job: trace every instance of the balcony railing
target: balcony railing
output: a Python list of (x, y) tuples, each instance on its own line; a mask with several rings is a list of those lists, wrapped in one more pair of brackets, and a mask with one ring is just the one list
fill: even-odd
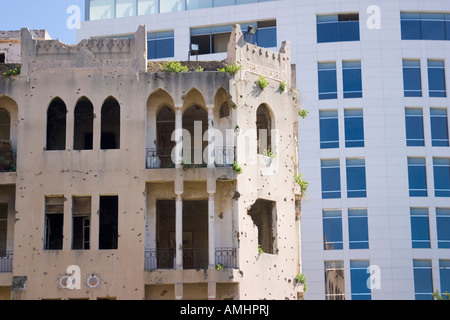
[[(175, 166), (172, 160), (172, 149), (168, 148), (148, 148), (146, 154), (146, 169), (174, 168)], [(224, 147), (222, 148), (215, 148), (215, 155), (214, 153), (215, 165), (217, 167), (229, 167), (233, 166), (235, 159), (235, 148), (230, 148)], [(190, 157), (186, 156), (185, 160), (184, 158), (185, 165), (189, 165), (187, 159), (191, 158), (192, 163), (194, 159), (194, 150), (187, 150), (190, 151)], [(192, 165), (192, 167), (197, 167), (199, 168), (207, 166), (205, 162), (201, 164)]]
[(220, 265), (226, 268), (236, 269), (237, 267), (236, 248), (226, 247), (219, 247), (221, 248), (216, 248), (215, 253), (215, 259), (216, 265)]
[[(157, 249), (145, 249), (144, 270), (151, 271), (159, 269), (175, 269), (175, 249), (159, 248)], [(201, 269), (207, 267), (206, 249), (195, 248), (193, 249), (183, 249), (183, 269)], [(234, 248), (222, 247), (220, 248), (216, 248), (215, 253), (215, 259), (216, 265), (220, 264), (225, 268), (237, 268), (236, 249)]]
[(6, 252), (4, 253), (0, 252), (0, 273), (9, 273), (13, 271), (13, 252)]

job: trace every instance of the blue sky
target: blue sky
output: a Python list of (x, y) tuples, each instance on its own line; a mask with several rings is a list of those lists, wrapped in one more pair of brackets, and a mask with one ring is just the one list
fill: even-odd
[(46, 29), (53, 39), (58, 39), (65, 43), (72, 44), (76, 44), (76, 30), (70, 30), (67, 26), (67, 21), (71, 15), (67, 13), (67, 8), (72, 5), (80, 6), (81, 12), (81, 20), (84, 20), (85, 0), (0, 0), (1, 7), (0, 30), (19, 30), (23, 27), (27, 27), (31, 29)]

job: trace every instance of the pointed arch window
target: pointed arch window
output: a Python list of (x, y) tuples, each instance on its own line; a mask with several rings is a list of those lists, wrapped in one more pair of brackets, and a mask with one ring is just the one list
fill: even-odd
[(94, 112), (94, 108), (91, 102), (86, 98), (81, 98), (78, 102), (75, 108), (74, 115), (74, 150), (93, 150), (93, 128)]
[(116, 149), (120, 149), (121, 122), (120, 115), (120, 106), (117, 100), (111, 97), (107, 98), (102, 106), (101, 117), (101, 150)]
[(66, 146), (66, 127), (67, 109), (65, 103), (60, 99), (56, 97), (51, 103), (47, 111), (47, 129), (46, 146), (46, 150), (50, 151), (65, 150)]

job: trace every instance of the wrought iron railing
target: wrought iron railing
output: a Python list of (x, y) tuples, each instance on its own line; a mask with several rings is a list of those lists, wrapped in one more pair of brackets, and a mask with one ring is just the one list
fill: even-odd
[[(175, 268), (175, 250), (166, 248), (160, 248), (156, 249), (146, 249), (144, 259), (144, 270), (150, 271), (160, 269), (171, 269)], [(192, 248), (190, 249), (183, 249), (183, 269), (202, 269), (207, 268), (208, 264), (207, 253), (207, 248)]]
[(215, 249), (215, 259), (216, 265), (220, 265), (224, 268), (229, 268), (236, 269), (237, 265), (236, 248), (228, 247), (220, 247)]
[(13, 252), (3, 252), (5, 253), (0, 252), (0, 273), (9, 273), (13, 271)]
[[(176, 166), (172, 160), (172, 149), (168, 148), (146, 148), (146, 169), (174, 168)], [(235, 148), (220, 147), (215, 148), (214, 157), (216, 167), (229, 167), (233, 166), (235, 159)], [(187, 152), (183, 158), (183, 166), (190, 167), (195, 167), (199, 168), (208, 166), (203, 160), (201, 164), (194, 164), (194, 149), (189, 149), (185, 151), (190, 153), (189, 155)]]

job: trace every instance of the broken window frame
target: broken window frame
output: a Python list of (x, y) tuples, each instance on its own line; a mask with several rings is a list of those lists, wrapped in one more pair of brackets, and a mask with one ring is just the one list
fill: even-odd
[[(276, 201), (259, 198), (254, 203), (250, 208), (247, 213), (251, 218), (255, 226), (258, 230), (258, 246), (262, 251), (263, 253), (270, 254), (278, 254), (277, 243), (277, 218)], [(257, 211), (258, 207), (254, 207), (258, 204), (259, 201), (261, 206), (270, 206), (270, 212), (262, 212), (268, 216), (261, 217), (261, 212)], [(268, 229), (262, 230), (263, 228), (261, 226), (263, 222), (267, 222), (270, 224)], [(261, 221), (261, 218), (265, 220), (266, 221)], [(252, 212), (253, 208), (256, 211)]]
[[(274, 151), (272, 148), (272, 123), (273, 123), (271, 114), (269, 109), (266, 104), (261, 104), (258, 108), (256, 114), (256, 119), (257, 141), (257, 154), (264, 155), (266, 151)], [(265, 119), (265, 123), (262, 122), (261, 119), (264, 115)]]
[[(64, 228), (64, 203), (65, 201), (64, 196), (52, 196), (50, 197), (45, 197), (44, 230), (44, 250), (63, 250)], [(51, 236), (53, 232), (55, 235)], [(57, 230), (54, 229), (57, 227)]]
[[(74, 112), (74, 134), (73, 149), (78, 151), (85, 150), (93, 150), (93, 142), (94, 120), (94, 107), (90, 100), (84, 97), (79, 99), (75, 107)], [(79, 138), (79, 135), (83, 137), (82, 142)]]
[[(91, 227), (91, 208), (92, 200), (90, 196), (78, 196), (72, 198), (72, 250), (90, 250), (90, 241), (91, 237), (90, 233)], [(88, 210), (84, 211), (82, 209), (84, 208), (78, 208), (78, 205), (82, 206), (84, 204), (76, 203), (84, 200), (89, 203), (87, 204)], [(77, 220), (81, 220), (81, 225), (75, 221)], [(77, 236), (77, 235), (81, 233), (81, 236)]]

